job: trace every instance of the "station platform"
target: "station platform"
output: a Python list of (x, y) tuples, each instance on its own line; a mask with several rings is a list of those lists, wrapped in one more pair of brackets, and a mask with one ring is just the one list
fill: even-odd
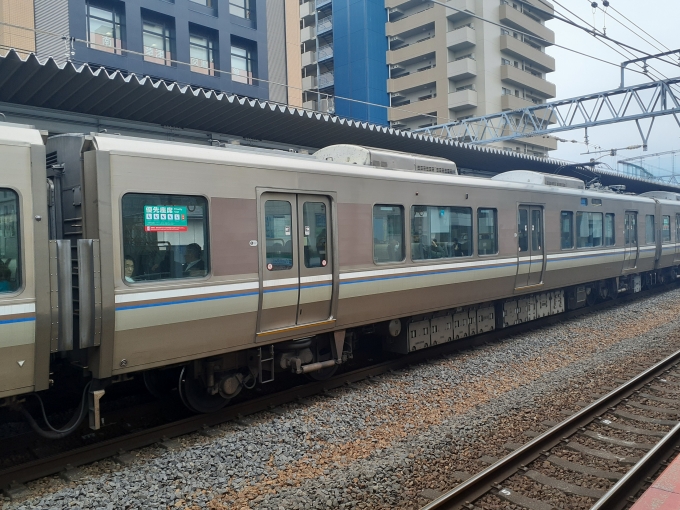
[(631, 508), (631, 510), (680, 510), (680, 456), (679, 454), (657, 479)]

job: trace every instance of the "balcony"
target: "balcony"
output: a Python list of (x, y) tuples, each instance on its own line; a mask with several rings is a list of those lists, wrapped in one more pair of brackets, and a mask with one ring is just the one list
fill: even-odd
[(477, 107), (477, 91), (468, 89), (449, 93), (448, 96), (448, 108), (452, 110), (457, 111)]
[(317, 110), (317, 101), (315, 100), (310, 100), (312, 101), (307, 101), (303, 103), (303, 108), (311, 110)]
[[(447, 17), (452, 21), (456, 21), (461, 20), (475, 13), (475, 0), (449, 0), (446, 5), (455, 8), (453, 9), (447, 9)], [(466, 12), (460, 12), (462, 11), (468, 11)]]
[(555, 59), (541, 51), (534, 48), (526, 43), (507, 35), (502, 35), (500, 41), (500, 50), (518, 58), (531, 61), (535, 67), (544, 72), (555, 72)]
[(476, 60), (469, 58), (465, 58), (458, 60), (447, 63), (447, 76), (449, 79), (460, 80), (470, 78), (477, 76)]
[(465, 27), (453, 31), (447, 32), (446, 37), (447, 47), (451, 50), (456, 51), (472, 47), (476, 45), (476, 35), (475, 30), (469, 27)]
[(442, 103), (442, 99), (435, 97), (426, 100), (410, 102), (409, 104), (403, 106), (403, 110), (397, 110), (393, 109), (389, 110), (389, 121), (399, 121), (429, 114), (436, 111), (443, 106)]
[(532, 34), (548, 42), (544, 44), (554, 44), (555, 40), (555, 36), (554, 32), (543, 25), (535, 21), (526, 15), (509, 5), (504, 4), (500, 6), (500, 21), (509, 26)]
[(526, 0), (528, 4), (529, 4), (542, 12), (538, 13), (541, 17), (546, 20), (554, 19), (554, 5), (546, 0)]
[(332, 0), (316, 0), (316, 8), (319, 9), (327, 5), (331, 4)]
[(300, 5), (300, 18), (303, 19), (309, 17), (315, 16), (316, 10), (315, 2), (312, 0), (312, 1), (304, 3)]
[(412, 73), (402, 77), (387, 80), (388, 93), (391, 93), (399, 91), (409, 90), (418, 87), (422, 87), (430, 83), (434, 85), (436, 81), (436, 67), (434, 67), (423, 71)]
[(306, 67), (316, 65), (317, 61), (316, 56), (316, 52), (314, 51), (308, 51), (304, 53), (303, 52), (301, 59), (301, 63), (302, 67)]
[(438, 48), (436, 38), (432, 38), (403, 47), (395, 50), (391, 50), (387, 52), (386, 56), (388, 64), (397, 64), (420, 57), (421, 57), (430, 53), (435, 53)]
[(429, 8), (406, 17), (402, 18), (397, 21), (391, 23), (387, 23), (386, 28), (386, 35), (389, 37), (398, 35), (415, 29), (427, 24), (434, 23), (436, 16), (436, 10), (432, 8)]
[(509, 65), (501, 65), (501, 80), (523, 87), (531, 89), (548, 98), (552, 98), (556, 97), (556, 88), (555, 84), (541, 78), (535, 76), (530, 73)]
[(321, 35), (325, 33), (330, 32), (333, 28), (333, 24), (332, 15), (327, 17), (319, 20), (316, 29), (317, 35)]
[(385, 8), (390, 9), (398, 7), (409, 2), (411, 0), (385, 0)]
[(333, 72), (322, 73), (318, 78), (318, 86), (319, 90), (320, 90), (334, 86), (334, 76)]
[[(534, 106), (538, 106), (535, 103), (529, 100), (512, 95), (508, 94), (501, 96), (501, 109), (504, 111), (517, 110)], [(533, 113), (540, 119), (547, 119), (552, 114), (546, 110), (541, 110)], [(556, 120), (553, 114), (549, 124), (555, 124)]]
[(324, 45), (326, 46), (321, 46), (318, 51), (318, 60), (319, 62), (323, 62), (333, 58), (334, 54), (332, 45)]
[(302, 78), (302, 86), (303, 90), (309, 90), (316, 89), (317, 87), (317, 77), (315, 76), (307, 76)]
[(300, 30), (301, 39), (301, 43), (302, 43), (314, 40), (316, 38), (316, 34), (315, 27), (313, 26), (308, 26)]

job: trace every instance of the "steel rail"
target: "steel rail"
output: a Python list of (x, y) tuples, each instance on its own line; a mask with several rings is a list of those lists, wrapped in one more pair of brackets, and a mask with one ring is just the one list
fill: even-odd
[(680, 362), (680, 350), (651, 367), (558, 424), (479, 473), (470, 478), (422, 508), (421, 510), (447, 509), (458, 509), (485, 495), (493, 488), (539, 457), (542, 453), (551, 449), (605, 412), (611, 407), (634, 393), (670, 367)]
[(507, 328), (502, 328), (418, 351), (405, 356), (341, 374), (330, 379), (291, 388), (227, 407), (215, 413), (198, 415), (57, 454), (0, 470), (0, 489), (5, 489), (16, 483), (23, 483), (61, 472), (69, 466), (76, 467), (114, 456), (120, 453), (149, 446), (164, 440), (195, 432), (259, 412), (269, 410), (284, 404), (323, 393), (350, 384), (431, 359), (461, 351), (552, 325), (564, 321), (622, 305), (635, 300), (652, 296), (664, 292), (668, 287), (657, 287), (634, 294), (629, 294), (588, 307), (581, 308), (527, 322)]
[(618, 510), (627, 507), (630, 502), (629, 498), (633, 497), (642, 486), (647, 478), (655, 474), (662, 462), (670, 456), (669, 452), (680, 447), (680, 422), (671, 431), (618, 481), (605, 495), (601, 497), (591, 510)]

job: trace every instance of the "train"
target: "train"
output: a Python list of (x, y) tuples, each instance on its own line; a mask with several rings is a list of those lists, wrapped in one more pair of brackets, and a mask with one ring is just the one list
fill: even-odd
[[(680, 262), (680, 194), (663, 191), (632, 195), (617, 189), (588, 186), (580, 179), (519, 169), (484, 178), (459, 175), (455, 163), (446, 159), (352, 145), (334, 145), (309, 154), (241, 146), (186, 144), (102, 133), (47, 135), (29, 126), (0, 123), (0, 290), (0, 405), (21, 409), (38, 432), (61, 438), (88, 417), (91, 429), (101, 428), (101, 400), (112, 385), (139, 376), (153, 394), (173, 384), (187, 407), (197, 413), (216, 412), (242, 391), (273, 382), (283, 371), (323, 380), (360, 353), (361, 342), (374, 341), (379, 349), (400, 355), (559, 313), (678, 279)], [(43, 430), (25, 409), (29, 394), (48, 399), (65, 377), (77, 374), (84, 401), (67, 428)]]

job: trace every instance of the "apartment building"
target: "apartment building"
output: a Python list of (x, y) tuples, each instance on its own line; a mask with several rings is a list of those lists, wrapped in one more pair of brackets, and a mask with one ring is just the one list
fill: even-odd
[[(447, 0), (452, 9), (424, 0), (385, 0), (389, 18), (386, 29), (389, 45), (387, 56), (390, 74), (387, 84), (390, 100), (389, 124), (394, 128), (411, 129), (540, 104), (556, 96), (556, 86), (547, 79), (547, 75), (555, 70), (555, 60), (544, 51), (555, 41), (554, 32), (544, 25), (553, 17), (553, 6), (545, 0)], [(554, 138), (533, 137), (494, 144), (502, 149), (543, 156), (558, 146)], [(500, 27), (475, 18), (471, 14), (496, 22)]]
[(389, 99), (386, 88), (388, 69), (385, 59), (387, 48), (387, 40), (384, 33), (387, 16), (384, 4), (378, 0), (300, 0), (300, 27), (303, 106), (310, 109), (333, 113), (343, 117), (387, 126)]
[[(18, 4), (31, 9), (30, 19), (37, 30), (32, 49), (40, 57), (52, 56), (58, 63), (69, 61), (144, 76), (298, 106), (302, 105), (299, 44), (294, 42), (299, 30), (298, 0), (0, 0), (0, 9), (7, 4)], [(286, 35), (292, 28), (295, 51), (290, 50)], [(4, 20), (4, 12), (0, 10), (0, 20)], [(294, 66), (294, 73), (289, 73), (289, 66)], [(289, 95), (289, 74), (292, 87)]]
[(24, 0), (0, 0), (0, 22), (4, 23), (0, 25), (0, 55), (4, 56), (12, 47), (18, 51), (20, 55), (25, 56), (35, 51), (34, 22), (34, 11), (32, 2)]

